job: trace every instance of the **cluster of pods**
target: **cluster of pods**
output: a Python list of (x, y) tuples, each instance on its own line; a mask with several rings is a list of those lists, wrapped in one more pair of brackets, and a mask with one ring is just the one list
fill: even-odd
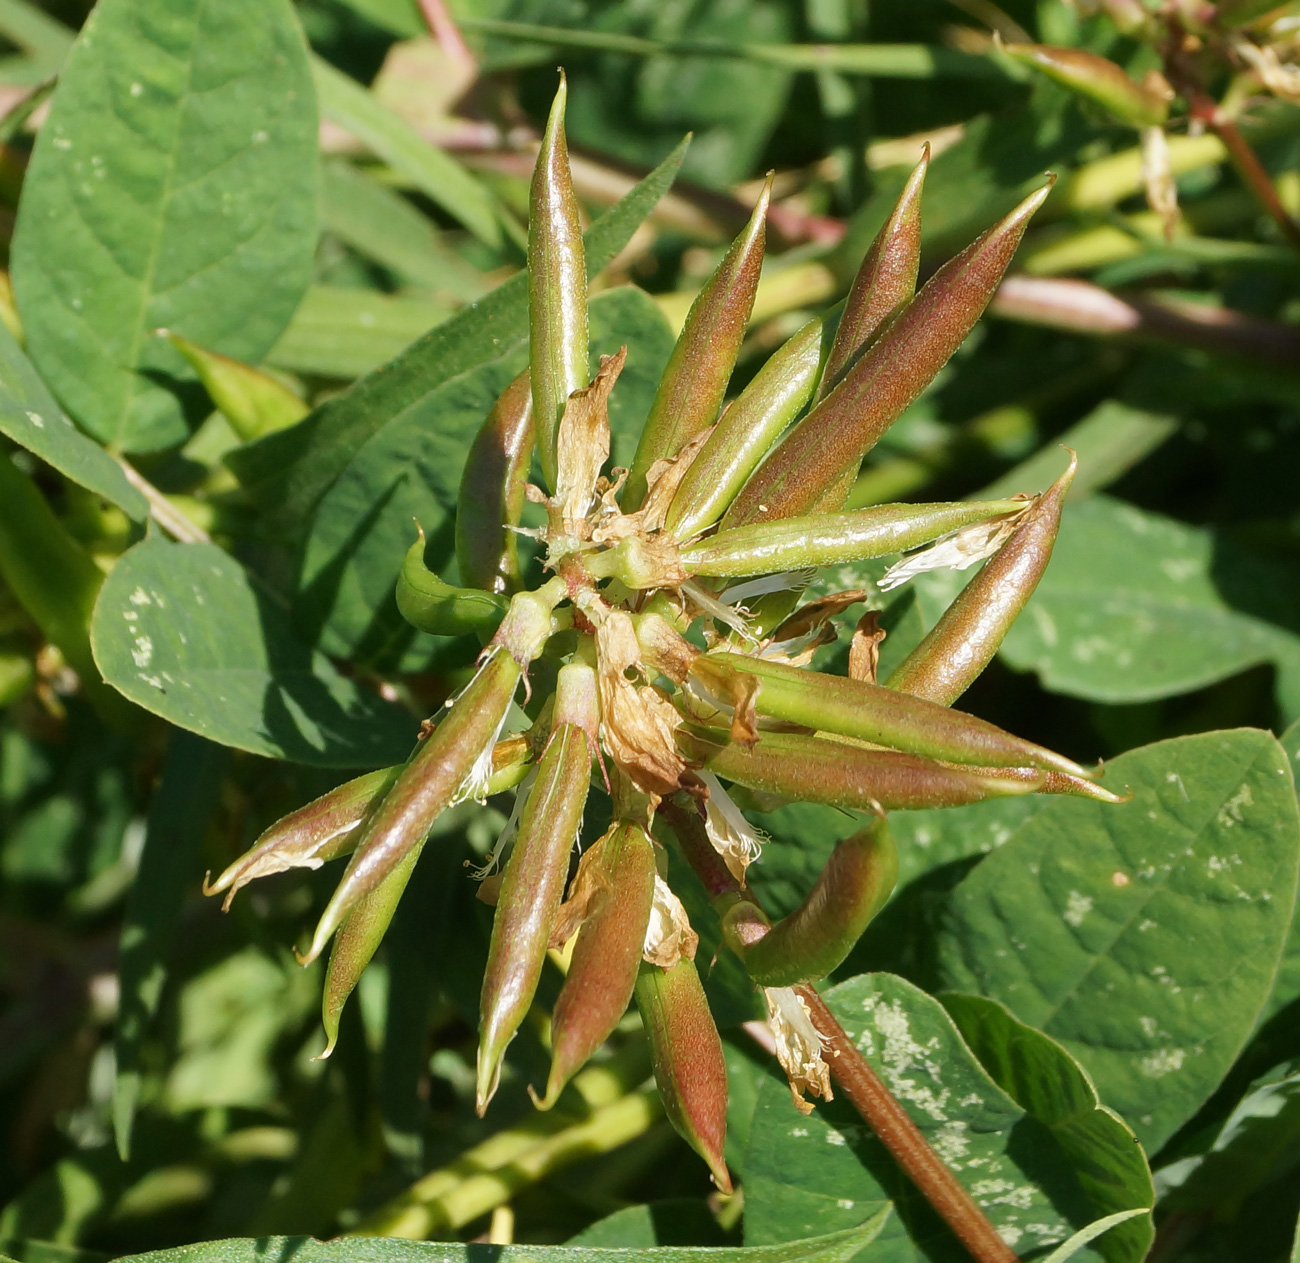
[[(726, 943), (766, 994), (775, 1044), (800, 1106), (805, 1092), (830, 1094), (819, 1034), (795, 988), (824, 977), (841, 962), (892, 890), (898, 868), (885, 812), (1039, 791), (1115, 800), (1071, 760), (949, 707), (988, 662), (1045, 569), (1074, 466), (1039, 497), (842, 510), (863, 455), (936, 374), (981, 315), (1047, 187), (1039, 189), (917, 290), (922, 160), (876, 240), (842, 309), (796, 333), (724, 411), (724, 396), (754, 299), (763, 253), (767, 195), (696, 300), (659, 386), (631, 469), (602, 472), (609, 454), (608, 401), (627, 351), (605, 358), (590, 378), (582, 235), (565, 148), (561, 83), (534, 172), (530, 234), (530, 365), (492, 409), (468, 456), (456, 533), (463, 588), (450, 587), (424, 567), (422, 539), (407, 554), (398, 604), (416, 626), (443, 636), (477, 632), (485, 645), (473, 678), (425, 731), (408, 763), (357, 778), (280, 821), (208, 888), (228, 897), (257, 875), (352, 856), (303, 958), (311, 961), (331, 942), (323, 1016), (332, 1049), (343, 1005), (382, 937), (437, 816), (457, 802), (517, 789), (482, 993), (476, 1100), (481, 1114), (496, 1089), (505, 1051), (530, 1008), (550, 948), (564, 947), (568, 971), (551, 1019), (552, 1067), (538, 1106), (548, 1108), (637, 1000), (667, 1114), (726, 1190), (731, 1186), (723, 1155), (728, 1078), (695, 959), (697, 936), (666, 879), (665, 845), (676, 845), (705, 884)], [(829, 621), (867, 593), (802, 598), (815, 568), (917, 550), (896, 577), (929, 565), (986, 563), (927, 636), (884, 682), (875, 681), (879, 632), (870, 612), (856, 626), (847, 676), (809, 670), (813, 653), (835, 635)], [(800, 799), (865, 811), (872, 823), (837, 846), (800, 909), (772, 925), (744, 880), (760, 840), (721, 782), (776, 800)], [(592, 787), (610, 794), (614, 824), (574, 860)], [(516, 550), (519, 533), (532, 533), (541, 548), (542, 581), (527, 588)], [(545, 509), (545, 526), (519, 528), (526, 498)], [(505, 733), (517, 696), (532, 726)], [(535, 458), (545, 487), (528, 483)]]

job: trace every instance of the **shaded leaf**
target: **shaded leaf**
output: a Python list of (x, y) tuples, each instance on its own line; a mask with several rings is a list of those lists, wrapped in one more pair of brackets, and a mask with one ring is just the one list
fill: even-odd
[(285, 613), (256, 588), (239, 564), (213, 544), (178, 545), (153, 537), (125, 553), (103, 585), (90, 633), (97, 663), (108, 682), (144, 708), (217, 743), (273, 757), (326, 766), (380, 766), (405, 760), (416, 732), (412, 718), (340, 675), (325, 657), (296, 639)]
[(1109, 766), (1114, 785), (1130, 785), (1135, 799), (1118, 807), (1075, 799), (1052, 799), (961, 883), (950, 898), (937, 947), (946, 985), (993, 997), (1061, 1043), (1087, 1069), (1105, 1103), (1120, 1111), (1149, 1150), (1157, 1149), (1210, 1095), (1248, 1038), (1272, 987), (1292, 915), (1300, 855), (1300, 827), (1290, 770), (1278, 743), (1266, 733), (1243, 730), (1169, 740), (1122, 756)]
[(106, 0), (97, 6), (71, 52), (28, 170), (13, 248), (13, 284), (33, 361), (76, 420), (103, 443), (130, 450), (152, 450), (179, 442), (187, 432), (180, 404), (165, 384), (190, 375), (178, 353), (152, 330), (171, 327), (203, 346), (256, 363), (282, 330), (308, 281), (315, 241), (316, 109), (301, 35), (287, 0)]

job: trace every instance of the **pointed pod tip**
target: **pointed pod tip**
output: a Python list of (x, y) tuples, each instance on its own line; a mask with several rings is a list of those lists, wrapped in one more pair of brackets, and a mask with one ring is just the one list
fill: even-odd
[(475, 1106), (477, 1116), (481, 1118), (485, 1116), (486, 1111), (499, 1086), (501, 1067), (502, 1051), (490, 1050), (480, 1043), (477, 1059)]

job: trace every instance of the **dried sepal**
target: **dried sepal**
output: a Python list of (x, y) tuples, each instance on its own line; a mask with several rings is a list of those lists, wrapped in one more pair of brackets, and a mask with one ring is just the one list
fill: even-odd
[(698, 945), (699, 939), (680, 900), (662, 877), (656, 874), (651, 912), (643, 946), (644, 961), (663, 969), (669, 969), (684, 957), (693, 961)]
[(807, 1005), (791, 987), (763, 989), (769, 1013), (768, 1024), (773, 1037), (777, 1058), (787, 1076), (794, 1105), (802, 1114), (810, 1113), (814, 1105), (805, 1098), (805, 1093), (829, 1101), (833, 1100), (829, 1069), (821, 1054), (826, 1042), (813, 1024)]
[(706, 770), (699, 774), (708, 791), (705, 820), (705, 830), (709, 841), (737, 882), (743, 887), (748, 866), (760, 857), (767, 836), (747, 819), (714, 775)]

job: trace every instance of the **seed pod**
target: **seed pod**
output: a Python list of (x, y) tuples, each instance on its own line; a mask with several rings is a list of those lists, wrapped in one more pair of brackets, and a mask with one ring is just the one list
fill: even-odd
[(765, 248), (765, 223), (771, 188), (770, 175), (750, 220), (694, 302), (663, 374), (648, 416), (622, 497), (624, 512), (638, 508), (645, 495), (647, 473), (656, 460), (673, 457), (687, 441), (716, 421), (745, 332), (757, 289)]
[(992, 659), (1005, 636), (1039, 582), (1048, 564), (1059, 527), (1064, 500), (1077, 467), (1077, 457), (1070, 451), (1070, 466), (1025, 516), (1014, 533), (962, 591), (923, 640), (891, 674), (886, 687), (947, 706), (959, 698)]
[(222, 909), (227, 910), (238, 890), (256, 878), (301, 867), (314, 869), (351, 851), (356, 845), (356, 832), (370, 810), (378, 805), (402, 769), (398, 766), (378, 770), (348, 781), (277, 821), (260, 835), (252, 848), (226, 868), (214, 883), (204, 882), (204, 894), (212, 895), (228, 890)]
[(303, 963), (313, 960), (356, 903), (375, 889), (414, 848), (422, 844), (440, 813), (455, 802), (482, 794), (490, 777), (493, 746), (523, 672), (510, 652), (492, 651), (436, 730), (421, 743), (369, 820), (343, 878), (322, 915)]
[[(1115, 805), (1131, 801), (1133, 794), (1129, 792), (1120, 796), (1093, 781), (1049, 769), (1036, 789), (1037, 793), (1075, 796)], [(1036, 779), (1041, 770), (1027, 768), (1023, 769), (1004, 769), (1004, 774)]]
[(779, 663), (732, 653), (703, 654), (692, 663), (691, 674), (717, 696), (727, 696), (728, 682), (743, 673), (757, 677), (761, 686), (756, 699), (757, 711), (776, 719), (963, 765), (1052, 768), (1076, 776), (1087, 776), (1083, 768), (1065, 757), (1015, 736), (980, 718), (871, 683), (807, 671)]
[(894, 841), (883, 815), (865, 829), (838, 843), (802, 905), (740, 953), (751, 978), (764, 987), (792, 986), (824, 978), (841, 964), (894, 889), (898, 874), (898, 859)]
[(869, 248), (848, 295), (818, 391), (819, 400), (835, 387), (865, 348), (871, 344), (891, 318), (904, 308), (914, 295), (919, 268), (921, 240), (921, 194), (930, 159), (929, 143), (924, 146), (922, 157), (910, 175), (890, 215)]
[(336, 1045), (341, 1014), (349, 997), (379, 946), (395, 913), (423, 847), (422, 842), (409, 852), (377, 887), (357, 902), (340, 927), (331, 949), (322, 1000), (322, 1022), (327, 1038), (327, 1046), (317, 1059), (328, 1059)]
[(851, 513), (814, 515), (760, 523), (723, 531), (682, 550), (679, 559), (690, 575), (727, 578), (783, 572), (874, 558), (915, 548), (969, 524), (1025, 510), (1024, 500), (989, 501), (879, 506)]
[(1029, 220), (1050, 191), (1050, 183), (1034, 193), (965, 250), (944, 265), (847, 372), (842, 381), (800, 421), (749, 480), (723, 519), (723, 529), (808, 513), (828, 489), (850, 473), (890, 425), (915, 400), (962, 343), (988, 303), (1010, 263)]
[[(503, 1055), (532, 1003), (568, 872), (569, 857), (580, 828), (590, 780), (591, 753), (583, 726), (558, 722), (539, 765), (537, 777), (526, 804), (498, 898), (482, 992), (477, 1081), (477, 1111), (481, 1117), (497, 1087)], [(561, 669), (559, 687), (562, 702), (570, 690), (565, 673), (586, 673), (591, 699), (595, 697), (594, 671), (573, 663)]]
[(518, 589), (520, 577), (515, 533), (512, 529), (520, 520), (534, 441), (530, 374), (526, 371), (515, 378), (496, 402), (470, 448), (461, 481), (455, 531), (457, 556), (462, 584), (496, 594), (508, 594)]
[(588, 341), (587, 276), (579, 208), (573, 188), (564, 128), (567, 85), (563, 72), (543, 137), (531, 185), (528, 247), (530, 363), (531, 394), (538, 453), (545, 479), (554, 488), (557, 469), (556, 441), (560, 419), (569, 395), (588, 385)]
[(396, 600), (400, 612), (407, 622), (421, 631), (439, 636), (459, 636), (473, 633), (485, 638), (494, 632), (504, 617), (509, 603), (502, 597), (484, 590), (455, 587), (448, 584), (427, 568), (424, 561), (425, 535), (420, 529), (417, 539), (408, 550), (396, 585)]
[(636, 998), (650, 1046), (656, 1082), (667, 1116), (675, 1129), (707, 1163), (719, 1188), (726, 1194), (733, 1190), (724, 1155), (728, 1093), (727, 1069), (721, 1042), (694, 962), (684, 956), (668, 970), (643, 962), (635, 984)]
[(1065, 87), (1098, 103), (1121, 121), (1137, 127), (1162, 126), (1167, 119), (1172, 92), (1162, 90), (1154, 84), (1138, 84), (1116, 63), (1097, 54), (1081, 49), (1039, 44), (1005, 44), (1002, 51), (1022, 64), (1034, 67)]
[(276, 378), (257, 368), (226, 356), (205, 349), (175, 333), (159, 330), (194, 368), (215, 407), (224, 415), (238, 436), (246, 442), (296, 423), (310, 411), (306, 402)]
[(865, 748), (815, 736), (766, 732), (751, 751), (730, 742), (724, 732), (714, 729), (681, 729), (677, 741), (684, 753), (720, 777), (754, 789), (799, 801), (810, 801), (865, 811), (957, 806), (990, 798), (1028, 793), (1040, 788), (1046, 774), (1020, 769), (1005, 774), (998, 768), (957, 767), (910, 754)]
[(665, 528), (685, 541), (715, 523), (783, 430), (795, 418), (811, 396), (820, 371), (824, 336), (824, 319), (810, 321), (769, 358), (738, 398), (725, 411), (677, 489), (665, 520)]
[(552, 1063), (545, 1097), (538, 1107), (549, 1110), (572, 1075), (578, 1071), (606, 1039), (623, 1016), (634, 991), (653, 900), (655, 871), (654, 846), (640, 825), (619, 821), (584, 855), (578, 878), (587, 881), (590, 901), (575, 944), (569, 970), (552, 1015)]

